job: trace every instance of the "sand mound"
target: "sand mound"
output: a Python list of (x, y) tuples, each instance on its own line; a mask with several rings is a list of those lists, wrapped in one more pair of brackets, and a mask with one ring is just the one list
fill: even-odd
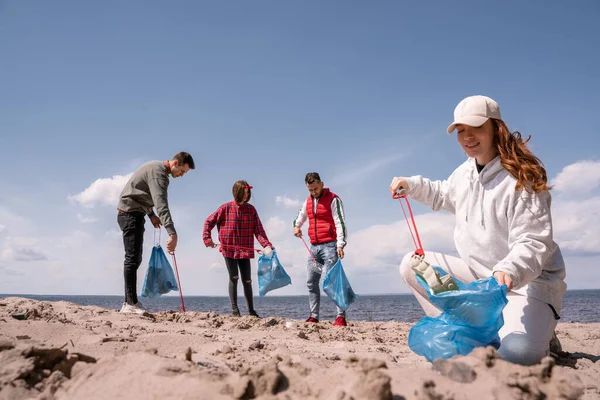
[(0, 398), (7, 399), (19, 399), (31, 397), (35, 395), (42, 399), (52, 399), (55, 392), (61, 385), (71, 378), (73, 374), (82, 364), (94, 363), (97, 361), (92, 357), (76, 353), (69, 354), (67, 350), (24, 345), (5, 340), (0, 340)]

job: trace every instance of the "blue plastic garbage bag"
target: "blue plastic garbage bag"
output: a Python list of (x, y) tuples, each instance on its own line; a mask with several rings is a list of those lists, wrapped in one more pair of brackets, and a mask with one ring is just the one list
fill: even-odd
[(276, 252), (273, 249), (271, 256), (261, 255), (258, 260), (258, 276), (259, 296), (261, 297), (265, 296), (268, 292), (291, 284), (291, 278), (286, 272), (278, 259)]
[(342, 266), (340, 258), (336, 263), (327, 273), (323, 281), (323, 290), (334, 302), (339, 308), (345, 311), (356, 300), (357, 296), (352, 289)]
[[(500, 340), (498, 332), (504, 323), (502, 312), (507, 303), (507, 286), (498, 284), (495, 278), (491, 277), (465, 284), (455, 279), (459, 289), (435, 294), (429, 289), (427, 284), (421, 277), (417, 276), (418, 283), (427, 290), (429, 297), (434, 304), (443, 311), (438, 317), (426, 317), (417, 322), (411, 329), (409, 334), (408, 343), (411, 350), (424, 357), (431, 362), (437, 359), (448, 359), (455, 355), (467, 355), (476, 347), (492, 345), (497, 349), (500, 345)], [(434, 266), (441, 276), (447, 275), (441, 268)]]
[(169, 292), (170, 291), (178, 291), (177, 282), (172, 268), (160, 244), (153, 247), (151, 256), (142, 289), (142, 296), (152, 298), (160, 296)]

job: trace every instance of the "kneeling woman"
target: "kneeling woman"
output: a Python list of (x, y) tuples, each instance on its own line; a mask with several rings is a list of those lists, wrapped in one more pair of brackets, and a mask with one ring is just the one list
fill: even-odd
[[(273, 246), (268, 239), (256, 210), (254, 206), (247, 203), (251, 198), (251, 186), (245, 181), (241, 180), (234, 183), (232, 190), (234, 200), (223, 204), (205, 220), (203, 232), (203, 241), (207, 247), (213, 247), (220, 246), (220, 250), (224, 257), (229, 274), (229, 294), (233, 316), (241, 316), (237, 303), (237, 284), (241, 274), (249, 315), (259, 317), (254, 309), (253, 300), (250, 259), (254, 257), (254, 235), (261, 245), (270, 252)], [(214, 244), (210, 233), (216, 224), (217, 228), (220, 244)]]
[[(493, 277), (508, 288), (508, 303), (503, 310), (504, 324), (499, 332), (501, 342), (499, 353), (505, 360), (524, 365), (536, 364), (545, 356), (560, 349), (560, 343), (554, 334), (566, 289), (566, 268), (559, 246), (554, 242), (550, 195), (546, 171), (541, 162), (530, 150), (519, 132), (511, 132), (502, 118), (499, 106), (493, 99), (483, 96), (471, 96), (461, 101), (454, 111), (454, 121), (447, 129), (448, 134), (457, 129), (457, 140), (468, 157), (445, 181), (433, 181), (420, 175), (394, 178), (390, 186), (391, 194), (402, 187), (410, 197), (429, 206), (435, 211), (443, 209), (455, 215), (456, 221), (454, 239), (459, 257), (425, 251), (425, 261), (433, 265), (437, 265), (453, 276), (464, 282)], [(419, 284), (411, 267), (409, 254), (403, 259), (400, 269), (401, 278), (407, 283), (428, 316), (438, 316), (442, 311), (432, 303), (426, 292)]]

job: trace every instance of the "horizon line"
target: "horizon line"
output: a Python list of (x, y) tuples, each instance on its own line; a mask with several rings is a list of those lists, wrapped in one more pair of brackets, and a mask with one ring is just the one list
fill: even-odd
[[(20, 293), (0, 293), (0, 298), (9, 297), (32, 296), (61, 296), (65, 297), (70, 296), (108, 297), (123, 297), (123, 294), (42, 294)], [(415, 296), (411, 293), (362, 293), (364, 294), (357, 293), (357, 296)], [(303, 296), (307, 298), (308, 294), (294, 294), (290, 295), (280, 295), (258, 296), (254, 296), (254, 298), (276, 297), (299, 297)], [(228, 295), (199, 295), (193, 294), (191, 295), (185, 295), (182, 297), (197, 297), (228, 298)], [(599, 291), (600, 288), (595, 288), (589, 289), (571, 289), (566, 291), (566, 293), (572, 292), (593, 291)], [(180, 296), (177, 291), (172, 294), (166, 294), (159, 297), (172, 297), (176, 298)]]

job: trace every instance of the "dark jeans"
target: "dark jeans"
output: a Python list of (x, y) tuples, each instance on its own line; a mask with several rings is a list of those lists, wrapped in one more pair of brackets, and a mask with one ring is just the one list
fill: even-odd
[(145, 218), (145, 214), (141, 212), (118, 212), (117, 221), (123, 233), (123, 240), (125, 253), (124, 266), (125, 298), (126, 303), (133, 305), (138, 302), (137, 293), (137, 271), (142, 261), (143, 242)]
[(254, 311), (253, 302), (253, 294), (251, 280), (251, 266), (250, 259), (245, 258), (241, 259), (236, 259), (225, 257), (226, 264), (229, 274), (229, 295), (233, 311), (238, 310), (237, 297), (237, 285), (239, 277), (241, 274), (245, 297), (248, 309), (249, 312)]

